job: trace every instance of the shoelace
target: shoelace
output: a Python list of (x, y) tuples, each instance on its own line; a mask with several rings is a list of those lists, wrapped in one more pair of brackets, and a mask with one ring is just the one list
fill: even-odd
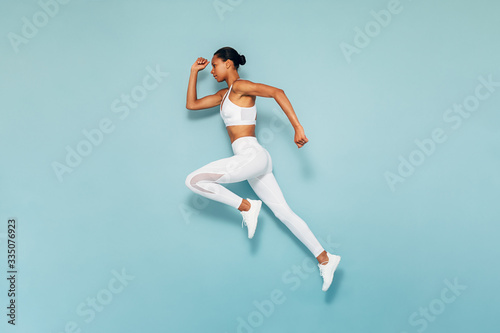
[(322, 264), (318, 264), (320, 272), (320, 276), (323, 276), (323, 272), (324, 273), (326, 269), (324, 268), (329, 264), (324, 265)]
[(245, 220), (245, 214), (249, 213), (247, 212), (249, 211), (243, 211), (241, 212), (243, 216), (242, 225), (242, 229), (244, 224), (246, 227), (247, 225), (247, 224)]

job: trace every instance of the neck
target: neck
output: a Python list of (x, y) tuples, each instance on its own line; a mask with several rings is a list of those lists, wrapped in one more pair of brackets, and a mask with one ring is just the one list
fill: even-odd
[(229, 88), (237, 79), (240, 79), (239, 75), (236, 73), (235, 75), (228, 77), (228, 79), (226, 81), (228, 85)]

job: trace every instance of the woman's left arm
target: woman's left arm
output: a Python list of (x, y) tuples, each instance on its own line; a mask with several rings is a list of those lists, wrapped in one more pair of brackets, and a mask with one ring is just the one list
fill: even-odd
[(274, 98), (288, 118), (295, 131), (295, 135), (294, 140), (298, 147), (300, 148), (309, 141), (305, 135), (304, 130), (298, 119), (290, 102), (283, 90), (278, 88), (263, 84), (253, 82), (246, 80), (238, 80), (233, 85), (233, 91), (238, 94)]

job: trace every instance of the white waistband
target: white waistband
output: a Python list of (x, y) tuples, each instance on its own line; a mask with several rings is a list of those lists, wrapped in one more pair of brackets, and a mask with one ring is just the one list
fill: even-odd
[(258, 147), (263, 148), (260, 144), (255, 136), (243, 136), (233, 141), (231, 145), (234, 153), (236, 153), (241, 150), (250, 147)]

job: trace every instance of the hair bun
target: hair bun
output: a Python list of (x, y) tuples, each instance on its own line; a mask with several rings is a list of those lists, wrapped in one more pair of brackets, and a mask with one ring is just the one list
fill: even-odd
[(244, 65), (246, 63), (246, 59), (244, 55), (240, 55), (240, 65)]

